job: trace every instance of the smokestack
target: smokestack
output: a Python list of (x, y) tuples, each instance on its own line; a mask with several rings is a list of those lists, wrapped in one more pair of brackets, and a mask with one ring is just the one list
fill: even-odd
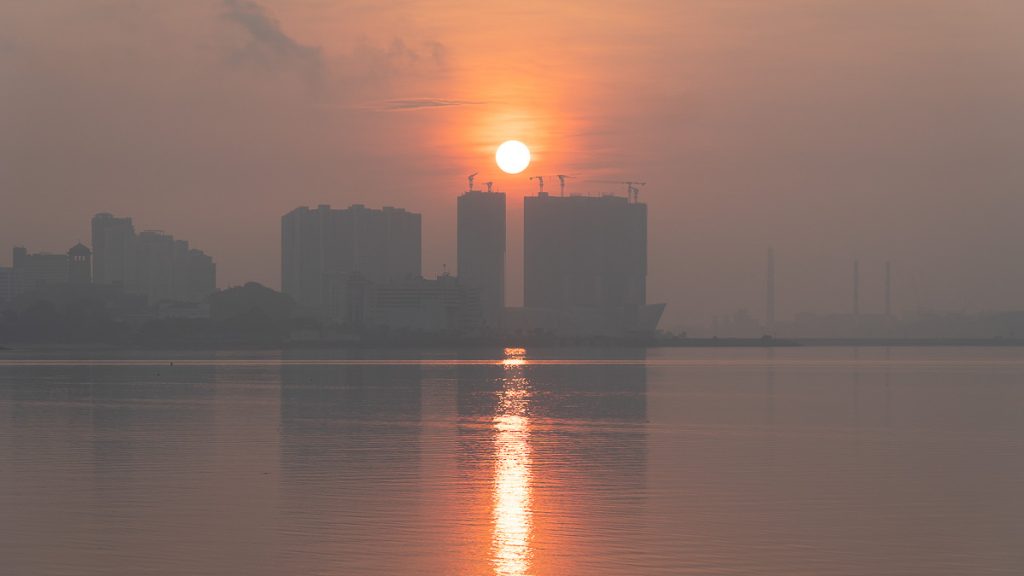
[(853, 313), (855, 316), (859, 316), (859, 261), (855, 259), (853, 265)]
[(775, 324), (775, 270), (774, 253), (773, 248), (769, 247), (767, 257), (766, 280), (766, 326), (769, 332), (773, 332)]
[(886, 317), (891, 317), (891, 269), (890, 262), (886, 260), (885, 267), (885, 313)]

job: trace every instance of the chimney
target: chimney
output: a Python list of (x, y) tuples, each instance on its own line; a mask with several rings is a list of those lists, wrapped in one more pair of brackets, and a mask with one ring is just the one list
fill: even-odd
[(889, 261), (886, 261), (885, 266), (885, 313), (886, 317), (891, 317), (891, 266)]
[(775, 324), (775, 265), (773, 248), (769, 247), (767, 257), (766, 280), (766, 327), (769, 332), (774, 332)]
[(855, 316), (859, 316), (859, 261), (855, 259), (853, 265), (853, 313)]

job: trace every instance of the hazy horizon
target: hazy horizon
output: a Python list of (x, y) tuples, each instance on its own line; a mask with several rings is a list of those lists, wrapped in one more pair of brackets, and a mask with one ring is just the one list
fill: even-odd
[[(523, 1), (515, 7), (476, 6), (469, 11), (453, 0), (331, 3), (314, 0), (223, 0), (151, 4), (125, 1), (48, 3), (9, 0), (0, 6), (0, 265), (9, 265), (13, 245), (60, 253), (79, 241), (89, 244), (91, 216), (99, 211), (133, 217), (136, 230), (162, 229), (214, 256), (221, 288), (252, 280), (280, 288), (280, 216), (298, 206), (395, 206), (423, 214), (423, 275), (455, 270), (455, 205), (470, 172), (508, 193), (508, 304), (522, 303), (522, 196), (537, 192), (530, 174), (572, 174), (568, 192), (624, 194), (624, 187), (581, 183), (586, 179), (644, 180), (639, 199), (650, 206), (648, 301), (669, 303), (661, 327), (700, 324), (743, 307), (762, 318), (766, 252), (774, 247), (778, 319), (803, 311), (841, 312), (850, 310), (852, 261), (860, 259), (861, 313), (882, 311), (884, 262), (893, 262), (893, 311), (1024, 309), (1024, 228), (1019, 223), (1024, 203), (1024, 111), (1024, 40), (1017, 30), (1024, 15), (1020, 2), (784, 1), (593, 2), (581, 5)], [(494, 148), (508, 138), (529, 144), (535, 162), (521, 175), (502, 174), (494, 164)]]

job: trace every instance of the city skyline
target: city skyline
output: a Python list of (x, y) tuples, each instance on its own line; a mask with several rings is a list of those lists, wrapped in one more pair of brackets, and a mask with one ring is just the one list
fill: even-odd
[[(671, 320), (675, 324), (659, 326), (669, 331), (691, 329), (702, 335), (716, 335), (724, 319), (746, 337), (755, 333), (774, 334), (776, 325), (789, 325), (790, 329), (809, 318), (814, 318), (816, 323), (824, 322), (828, 323), (845, 322), (844, 315), (853, 318), (862, 316), (878, 318), (895, 318), (902, 315), (943, 312), (957, 313), (972, 312), (965, 310), (946, 310), (929, 308), (920, 304), (920, 288), (915, 277), (904, 283), (904, 298), (915, 299), (915, 305), (897, 308), (893, 306), (893, 285), (892, 264), (890, 260), (869, 263), (869, 283), (862, 289), (860, 258), (852, 258), (853, 276), (847, 276), (847, 286), (838, 293), (839, 300), (846, 299), (846, 307), (840, 303), (830, 309), (817, 310), (796, 308), (782, 315), (776, 313), (777, 299), (776, 292), (775, 249), (768, 245), (768, 266), (761, 279), (760, 306), (756, 301), (710, 311), (706, 324), (690, 318), (681, 322), (675, 319)], [(427, 272), (422, 267), (425, 259), (421, 248), (423, 234), (422, 215), (408, 212), (403, 208), (384, 205), (380, 208), (367, 207), (360, 202), (343, 209), (333, 209), (324, 203), (314, 209), (299, 207), (282, 216), (282, 222), (300, 212), (312, 215), (322, 211), (345, 212), (355, 209), (368, 213), (394, 214), (409, 214), (417, 219), (416, 235), (419, 239), (415, 248), (420, 254), (418, 258), (407, 258), (410, 263), (405, 273), (390, 276), (392, 280), (400, 277), (425, 279), (448, 274), (458, 276), (458, 266), (450, 267), (446, 264), (437, 272)], [(176, 241), (169, 235), (160, 230), (147, 229), (135, 234), (131, 217), (117, 218), (106, 212), (100, 212), (93, 217), (92, 245), (103, 241), (97, 236), (96, 221), (105, 218), (113, 223), (125, 226), (128, 234), (143, 241), (149, 239), (148, 245), (165, 237), (172, 242), (182, 243), (188, 251), (188, 241)], [(55, 257), (62, 258), (59, 268), (63, 271), (62, 280), (70, 275), (65, 266), (71, 252), (54, 252), (39, 250), (29, 256), (49, 258)], [(102, 255), (98, 264), (93, 258), (91, 281), (98, 284), (123, 284), (123, 280), (105, 281)], [(588, 195), (573, 193), (568, 195), (566, 199), (616, 199), (628, 203), (633, 196), (616, 194)], [(506, 193), (474, 190), (470, 194), (464, 191), (457, 199), (457, 211), (462, 209), (460, 203), (468, 197), (485, 196), (501, 197), (504, 211)], [(521, 270), (509, 269), (510, 263), (506, 261), (500, 272), (502, 276), (523, 277), (523, 273), (529, 265), (524, 259), (514, 263), (525, 267)], [(309, 305), (303, 298), (284, 289), (285, 282), (266, 283), (266, 285), (294, 297), (297, 303)], [(556, 198), (545, 192), (533, 195), (525, 194), (520, 197), (524, 205), (539, 198)], [(1001, 313), (1015, 310), (989, 307), (973, 311), (984, 313)], [(217, 283), (215, 289), (221, 290), (234, 286), (238, 286), (258, 280), (246, 279), (239, 283), (226, 285)], [(869, 306), (861, 311), (861, 295), (865, 287)], [(507, 304), (514, 308), (521, 308), (526, 300), (520, 299), (519, 303)], [(507, 227), (518, 223), (508, 221), (509, 215), (501, 222)], [(161, 293), (150, 298), (174, 300)], [(10, 273), (13, 267), (0, 264), (0, 269)], [(284, 278), (283, 259), (277, 277)], [(15, 252), (24, 247), (25, 243), (14, 244)], [(209, 259), (201, 250), (191, 250), (204, 258)], [(511, 214), (522, 217), (527, 214), (521, 210)], [(461, 244), (457, 242), (454, 251), (457, 257)], [(19, 289), (11, 284), (12, 295), (17, 293)], [(92, 248), (79, 242), (74, 247)], [(747, 327), (748, 318), (753, 319), (755, 323)], [(493, 188), (493, 182), (486, 182), (487, 188)], [(630, 185), (630, 194), (633, 190), (631, 183), (621, 182)], [(420, 272), (413, 271), (418, 264)], [(194, 297), (184, 301), (197, 301)], [(504, 291), (509, 291), (507, 282)], [(736, 335), (735, 331), (725, 335)], [(478, 234), (482, 229), (475, 227)], [(646, 296), (646, 286), (642, 291)], [(520, 288), (525, 292), (525, 285)], [(501, 300), (506, 300), (503, 294)]]
[[(1024, 268), (1019, 259), (1022, 172), (1016, 158), (1024, 129), (1018, 103), (1024, 95), (1022, 41), (1010, 24), (1024, 17), (1021, 3), (937, 1), (926, 12), (906, 3), (841, 1), (813, 5), (796, 0), (767, 3), (634, 2), (615, 20), (593, 16), (616, 11), (616, 2), (603, 0), (587, 8), (535, 2), (467, 10), (448, 0), (430, 8), (418, 1), (346, 12), (343, 7), (305, 2), (229, 1), (142, 7), (119, 1), (67, 11), (52, 3), (12, 2), (0, 9), (0, 85), (7, 87), (2, 103), (0, 194), (4, 211), (0, 248), (24, 243), (34, 250), (61, 252), (76, 241), (89, 244), (89, 230), (79, 215), (108, 210), (176, 231), (217, 255), (222, 287), (253, 280), (278, 289), (279, 244), (273, 222), (296, 205), (395, 205), (424, 215), (423, 270), (428, 275), (457, 267), (455, 202), (466, 174), (476, 172), (508, 195), (508, 269), (522, 269), (521, 197), (535, 193), (534, 174), (573, 174), (570, 192), (624, 194), (626, 190), (582, 181), (644, 179), (643, 197), (650, 205), (649, 297), (669, 304), (664, 325), (709, 324), (713, 316), (743, 308), (762, 315), (765, 248), (776, 249), (776, 317), (849, 308), (849, 266), (853, 259), (862, 261), (863, 310), (883, 310), (882, 262), (893, 262), (892, 310), (1024, 309)], [(534, 164), (518, 176), (502, 175), (492, 164), (496, 145), (513, 137), (531, 146)], [(509, 272), (507, 303), (521, 305), (523, 279)], [(518, 32), (496, 41), (488, 31), (497, 20)], [(9, 249), (3, 249), (0, 265), (10, 265)]]

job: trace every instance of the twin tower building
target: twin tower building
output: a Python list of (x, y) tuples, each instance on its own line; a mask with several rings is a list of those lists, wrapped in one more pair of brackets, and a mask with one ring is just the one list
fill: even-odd
[(422, 278), (422, 216), (399, 208), (370, 209), (358, 204), (342, 210), (323, 205), (316, 208), (297, 208), (282, 217), (282, 289), (307, 311), (329, 320), (358, 327), (494, 334), (549, 334), (565, 336), (611, 336), (654, 331), (665, 305), (646, 304), (647, 246), (647, 206), (624, 196), (552, 196), (545, 193), (524, 197), (524, 307), (506, 307), (506, 263), (507, 255), (506, 194), (470, 190), (457, 197), (457, 276), (444, 274), (430, 281)]

